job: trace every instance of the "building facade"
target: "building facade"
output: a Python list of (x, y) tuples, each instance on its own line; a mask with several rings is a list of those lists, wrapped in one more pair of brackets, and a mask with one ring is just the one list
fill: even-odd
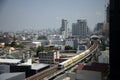
[(94, 29), (94, 32), (97, 33), (102, 33), (104, 24), (102, 23), (97, 23)]
[(70, 46), (74, 49), (77, 49), (79, 40), (78, 38), (73, 38), (75, 37), (71, 38), (73, 37), (65, 39), (65, 46), (69, 45)]
[(62, 45), (63, 43), (63, 39), (64, 39), (62, 35), (50, 35), (48, 36), (49, 44), (49, 45), (53, 46), (58, 45)]
[(86, 38), (88, 34), (89, 29), (88, 31), (89, 28), (88, 28), (86, 20), (77, 20), (77, 23), (73, 23), (72, 26), (72, 36), (74, 36), (80, 38)]
[(68, 21), (63, 19), (62, 18), (62, 22), (60, 30), (60, 34), (65, 36), (66, 39), (67, 37), (68, 33), (67, 35), (68, 32), (67, 27)]
[(40, 63), (53, 64), (55, 63), (55, 59), (59, 59), (59, 51), (52, 51), (50, 52), (39, 52), (39, 57)]

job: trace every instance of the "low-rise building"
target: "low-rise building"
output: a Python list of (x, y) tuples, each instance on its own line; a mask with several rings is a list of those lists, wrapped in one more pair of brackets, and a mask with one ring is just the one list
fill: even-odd
[[(77, 70), (78, 71), (84, 70), (89, 71), (94, 71), (102, 73), (101, 74), (101, 79), (99, 80), (107, 80), (104, 78), (108, 78), (109, 72), (109, 65), (105, 63), (99, 63), (93, 62), (95, 63), (87, 64), (79, 64)], [(87, 75), (86, 77), (88, 77)], [(96, 80), (98, 80), (97, 78)], [(95, 79), (94, 78), (94, 80), (95, 80)]]
[(98, 62), (101, 63), (108, 63), (109, 65), (109, 50), (104, 50), (106, 51), (101, 51), (101, 54), (98, 58)]
[(75, 49), (77, 49), (78, 45), (78, 39), (76, 38), (69, 38), (65, 39), (65, 46), (69, 45), (70, 46)]
[(39, 57), (40, 63), (45, 63), (50, 64), (55, 63), (55, 59), (59, 59), (59, 51), (52, 51), (48, 52), (39, 52), (39, 55), (38, 53)]
[(63, 36), (61, 35), (50, 35), (48, 36), (49, 44), (50, 45), (62, 45), (63, 43)]
[(29, 49), (30, 48), (35, 48), (33, 47), (38, 48), (36, 47), (41, 46), (41, 42), (34, 41), (29, 43), (28, 43), (24, 46)]
[(80, 53), (86, 50), (87, 50), (87, 46), (85, 45), (83, 45), (79, 44), (77, 49), (77, 53)]
[(108, 80), (108, 70), (109, 72), (108, 68), (109, 70), (108, 64), (102, 63), (93, 63), (91, 64), (79, 64), (77, 70), (78, 71), (72, 72), (67, 72), (64, 74), (60, 76), (53, 80)]

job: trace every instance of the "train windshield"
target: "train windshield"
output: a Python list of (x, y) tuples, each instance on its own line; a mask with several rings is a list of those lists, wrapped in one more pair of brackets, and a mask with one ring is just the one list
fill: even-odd
[(64, 66), (60, 64), (58, 64), (58, 69), (60, 69), (64, 68)]

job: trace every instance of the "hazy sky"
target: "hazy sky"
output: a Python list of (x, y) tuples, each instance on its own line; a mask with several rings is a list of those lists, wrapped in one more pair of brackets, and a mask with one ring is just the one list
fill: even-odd
[(71, 28), (72, 24), (72, 23), (76, 23), (78, 19), (86, 19), (87, 21), (88, 26), (92, 31), (95, 26), (95, 24), (99, 22), (103, 22), (105, 19), (105, 8), (106, 0), (0, 0), (0, 30), (7, 31), (14, 31), (26, 29), (37, 29), (37, 30), (41, 29), (54, 28), (56, 29), (61, 27), (61, 19), (66, 19), (68, 22), (68, 27)]

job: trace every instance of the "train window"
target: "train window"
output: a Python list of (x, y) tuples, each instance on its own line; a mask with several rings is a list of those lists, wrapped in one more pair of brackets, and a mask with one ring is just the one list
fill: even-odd
[(60, 69), (64, 68), (64, 66), (60, 64), (58, 64), (58, 69)]

